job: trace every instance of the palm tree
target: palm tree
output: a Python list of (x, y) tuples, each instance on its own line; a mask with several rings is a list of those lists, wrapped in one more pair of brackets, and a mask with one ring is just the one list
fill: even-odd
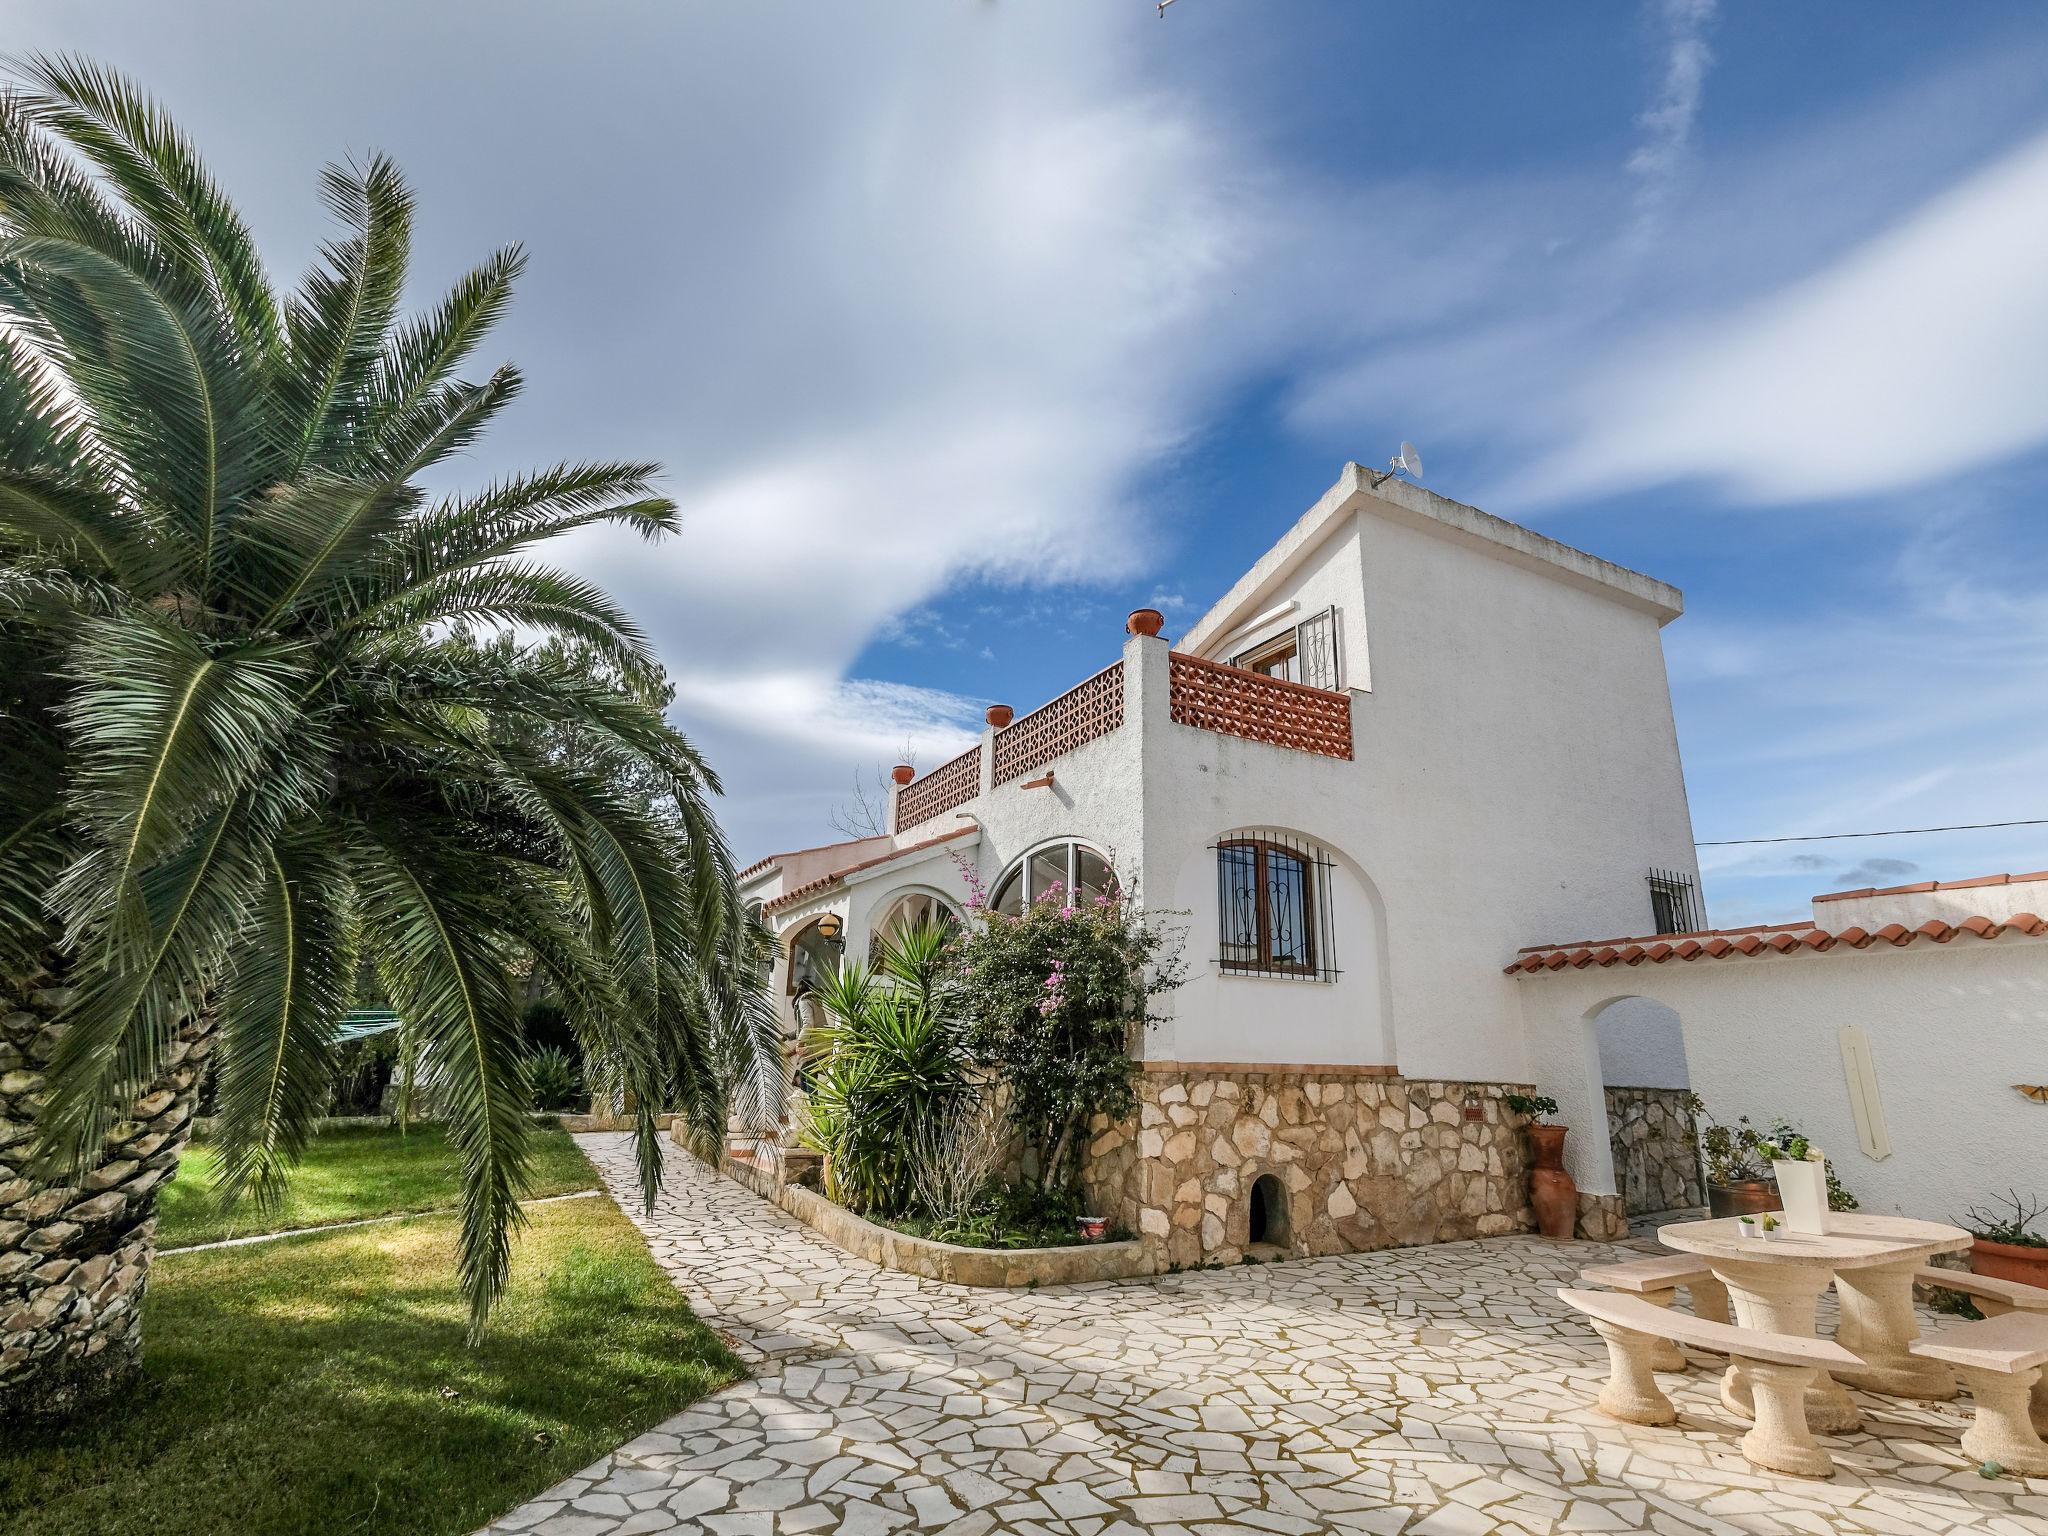
[[(215, 1052), (224, 1196), (275, 1197), (324, 1099), (332, 1038), (365, 952), (438, 1070), (463, 1180), (460, 1270), (476, 1330), (504, 1281), (529, 1142), (519, 1029), (525, 970), (538, 966), (569, 1012), (587, 1053), (638, 1096), (640, 1168), (651, 1201), (660, 1163), (652, 1112), (667, 1101), (715, 1133), (737, 1061), (773, 1063), (774, 1021), (757, 990), (760, 932), (736, 901), (730, 857), (708, 806), (717, 780), (646, 695), (617, 681), (649, 672), (645, 638), (603, 591), (530, 558), (538, 541), (603, 522), (660, 538), (676, 524), (645, 463), (577, 463), (503, 480), (472, 495), (430, 496), (420, 477), (474, 441), (522, 385), (509, 365), (472, 380), (462, 370), (506, 305), (523, 256), (500, 250), (424, 314), (401, 316), (414, 202), (385, 158), (326, 170), (321, 192), (343, 229), (295, 293), (274, 291), (244, 222), (165, 114), (128, 82), (75, 58), (35, 58), (0, 113), (0, 986), (0, 1411), (61, 1408), (115, 1385), (140, 1359), (134, 1316), (149, 1262), (154, 1193), (183, 1148), (200, 1061)], [(516, 627), (576, 641), (573, 651), (474, 644), (469, 625)], [(622, 787), (621, 768), (664, 791), (655, 801)]]

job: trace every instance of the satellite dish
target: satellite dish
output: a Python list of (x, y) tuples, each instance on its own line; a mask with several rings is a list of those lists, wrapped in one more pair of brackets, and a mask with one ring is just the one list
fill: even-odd
[(1374, 476), (1372, 483), (1374, 489), (1397, 474), (1405, 474), (1418, 483), (1422, 478), (1423, 468), (1420, 452), (1412, 442), (1404, 440), (1397, 455), (1391, 459), (1389, 469)]

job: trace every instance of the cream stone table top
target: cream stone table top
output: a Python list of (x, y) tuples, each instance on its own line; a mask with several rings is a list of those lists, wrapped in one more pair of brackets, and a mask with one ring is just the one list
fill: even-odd
[(1965, 1250), (1973, 1240), (1968, 1232), (1942, 1223), (1845, 1211), (1828, 1215), (1828, 1232), (1817, 1235), (1785, 1231), (1776, 1241), (1742, 1237), (1736, 1218), (1679, 1223), (1659, 1228), (1658, 1240), (1667, 1247), (1703, 1256), (1711, 1262), (1816, 1268), (1832, 1272), (1921, 1261), (1936, 1254)]

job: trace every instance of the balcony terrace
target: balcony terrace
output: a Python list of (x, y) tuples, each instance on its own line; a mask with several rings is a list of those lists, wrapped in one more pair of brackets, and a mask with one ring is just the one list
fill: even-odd
[(1032, 712), (1013, 719), (1006, 705), (991, 708), (985, 741), (919, 777), (900, 769), (894, 828), (899, 835), (958, 809), (991, 789), (1026, 780), (1087, 743), (1126, 729), (1133, 666), (1143, 666), (1153, 650), (1164, 664), (1167, 719), (1178, 725), (1302, 753), (1348, 760), (1353, 756), (1350, 694), (1292, 682), (1169, 649), (1154, 629), (1134, 628), (1125, 656)]

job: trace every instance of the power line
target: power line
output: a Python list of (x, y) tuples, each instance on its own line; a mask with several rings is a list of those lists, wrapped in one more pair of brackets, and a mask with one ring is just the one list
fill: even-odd
[(1911, 835), (1976, 830), (2048, 825), (2048, 818), (1986, 823), (1828, 834), (1700, 841), (1696, 847), (1774, 844)]

